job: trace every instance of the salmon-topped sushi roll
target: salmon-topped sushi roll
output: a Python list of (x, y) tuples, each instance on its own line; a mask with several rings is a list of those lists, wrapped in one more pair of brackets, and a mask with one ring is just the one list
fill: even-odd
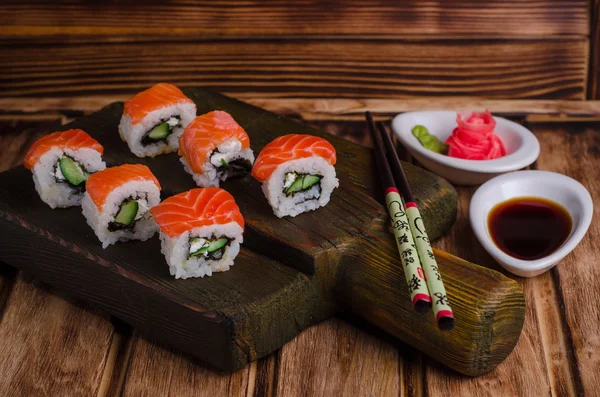
[(233, 197), (226, 191), (219, 188), (198, 188), (169, 197), (150, 211), (160, 229), (162, 251), (170, 268), (170, 273), (177, 278), (182, 278), (210, 276), (214, 272), (227, 271), (233, 264), (235, 258), (238, 254), (243, 240), (244, 219)]
[(190, 173), (197, 185), (201, 187), (218, 186), (220, 181), (224, 181), (228, 178), (248, 174), (254, 161), (254, 156), (247, 133), (227, 112), (217, 110), (197, 117), (188, 126), (180, 139), (179, 146), (179, 153), (182, 157), (181, 161), (184, 165), (186, 172)]
[(96, 173), (89, 177), (86, 185), (87, 189), (81, 204), (84, 216), (105, 248), (119, 241), (138, 240), (145, 241), (154, 235), (157, 230), (157, 226), (150, 215), (149, 210), (160, 202), (160, 184), (148, 167), (138, 164), (126, 164), (120, 166), (112, 167)]
[(24, 166), (32, 171), (35, 187), (42, 200), (52, 208), (76, 206), (81, 203), (87, 180), (89, 175), (105, 168), (105, 163), (102, 159), (103, 146), (85, 132), (79, 129), (73, 129), (61, 132), (56, 132), (43, 136), (34, 143), (26, 155), (24, 162)]
[(183, 94), (181, 90), (173, 85), (165, 83), (159, 83), (148, 89), (139, 93), (127, 101), (124, 106), (124, 111), (119, 126), (119, 132), (121, 137), (128, 145), (132, 153), (139, 157), (154, 157), (161, 154), (173, 152), (178, 149), (178, 141), (185, 128), (196, 116), (196, 106), (192, 100)]
[(333, 189), (339, 186), (334, 166), (336, 162), (336, 152), (333, 146), (325, 139), (311, 135), (297, 134), (291, 134), (277, 138), (265, 146), (258, 156), (252, 171), (252, 176), (260, 182), (264, 193), (276, 216), (292, 216), (324, 206), (328, 203)]

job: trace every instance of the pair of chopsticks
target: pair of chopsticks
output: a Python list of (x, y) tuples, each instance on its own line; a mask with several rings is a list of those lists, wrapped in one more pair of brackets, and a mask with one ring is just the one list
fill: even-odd
[(386, 206), (391, 219), (394, 233), (401, 261), (405, 274), (413, 306), (418, 312), (424, 312), (433, 306), (433, 311), (439, 328), (443, 330), (449, 330), (453, 328), (454, 318), (429, 239), (425, 230), (420, 213), (391, 139), (383, 123), (379, 122), (376, 127), (370, 112), (366, 112), (366, 117), (373, 140), (376, 164), (385, 192)]

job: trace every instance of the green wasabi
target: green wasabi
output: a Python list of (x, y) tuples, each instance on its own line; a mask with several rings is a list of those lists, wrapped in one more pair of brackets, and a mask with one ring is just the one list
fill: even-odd
[(430, 134), (428, 130), (425, 126), (420, 125), (416, 125), (412, 130), (413, 135), (418, 139), (422, 146), (431, 151), (442, 154), (448, 154), (448, 146), (441, 141), (434, 135)]

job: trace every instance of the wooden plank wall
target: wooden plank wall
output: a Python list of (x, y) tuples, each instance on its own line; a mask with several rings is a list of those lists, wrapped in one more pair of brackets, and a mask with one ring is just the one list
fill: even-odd
[(434, 1), (425, 0), (395, 1), (372, 0), (294, 1), (278, 0), (192, 1), (188, 0), (158, 1), (121, 0), (85, 2), (80, 0), (60, 1), (33, 0), (28, 2), (8, 1), (0, 3), (0, 51), (4, 58), (0, 66), (0, 97), (40, 96), (51, 97), (129, 93), (161, 80), (183, 85), (202, 85), (239, 96), (266, 97), (309, 97), (384, 98), (477, 96), (491, 98), (584, 99), (598, 96), (598, 0), (510, 0), (498, 2), (483, 2), (472, 0)]
[[(227, 1), (157, 0), (32, 0), (0, 2), (0, 146), (3, 154), (0, 171), (19, 164), (30, 143), (67, 115), (74, 117), (161, 80), (183, 85), (203, 85), (244, 98), (253, 98), (253, 103), (283, 113), (293, 113), (326, 130), (369, 145), (362, 123), (354, 123), (367, 107), (385, 118), (399, 111), (432, 106), (428, 99), (443, 96), (446, 108), (455, 108), (454, 96), (488, 97), (497, 101), (484, 102), (492, 111), (589, 114), (599, 115), (598, 103), (575, 106), (573, 102), (600, 97), (600, 0), (510, 0), (489, 2), (473, 0), (340, 1), (233, 0)], [(307, 388), (316, 395), (341, 395), (345, 390), (367, 395), (366, 384), (374, 393), (413, 396), (446, 394), (450, 389), (457, 395), (515, 395), (519, 389), (533, 395), (592, 395), (598, 382), (596, 370), (579, 372), (578, 367), (597, 363), (597, 341), (593, 327), (578, 327), (598, 312), (578, 312), (583, 302), (565, 297), (586, 275), (556, 272), (523, 283), (528, 295), (528, 324), (515, 355), (493, 374), (475, 379), (457, 377), (422, 354), (355, 327), (335, 318), (310, 329), (279, 351), (229, 376), (210, 371), (196, 361), (145, 340), (129, 327), (112, 323), (103, 315), (58, 297), (55, 291), (38, 284), (0, 262), (0, 374), (0, 390), (27, 395), (63, 395), (128, 396), (146, 396), (150, 386), (160, 395), (305, 395)], [(538, 130), (547, 153), (565, 153), (560, 159), (542, 164), (547, 169), (570, 173), (581, 164), (562, 161), (581, 152), (597, 153), (597, 147), (569, 146), (570, 139), (595, 141), (597, 131), (555, 131)], [(483, 249), (466, 243), (460, 255), (484, 265), (495, 266)], [(449, 236), (435, 244), (447, 249), (469, 232), (465, 216)], [(595, 246), (569, 261), (594, 262)], [(465, 215), (473, 190), (462, 189), (460, 209)], [(568, 99), (564, 102), (509, 102), (505, 99)], [(330, 371), (341, 375), (324, 382), (318, 375)], [(189, 388), (202, 382), (203, 390)], [(295, 363), (314, 363), (298, 368)], [(536, 375), (525, 379), (523, 373)]]
[(593, 4), (591, 4), (591, 15), (590, 46), (589, 84), (588, 97), (590, 99), (600, 99), (600, 0), (593, 0)]

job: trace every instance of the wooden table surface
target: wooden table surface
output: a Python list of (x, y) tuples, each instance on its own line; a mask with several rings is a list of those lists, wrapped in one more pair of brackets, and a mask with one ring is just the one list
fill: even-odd
[[(541, 141), (542, 153), (535, 167), (569, 174), (589, 188), (596, 203), (600, 202), (600, 55), (600, 0), (509, 0), (490, 2), (467, 0), (376, 0), (286, 1), (94, 0), (7, 0), (0, 3), (0, 171), (18, 165), (32, 141), (55, 126), (160, 81), (208, 87), (228, 93), (274, 111), (302, 119), (329, 132), (370, 146), (362, 118), (366, 109), (385, 121), (398, 112), (421, 109), (488, 109), (526, 122)], [(494, 372), (474, 380), (449, 371), (417, 351), (376, 331), (355, 318), (333, 319), (310, 328), (275, 353), (233, 374), (216, 374), (197, 361), (146, 340), (128, 326), (65, 296), (0, 262), (0, 396), (253, 396), (528, 396), (600, 395), (600, 268), (597, 262), (600, 233), (597, 210), (586, 239), (558, 267), (533, 279), (518, 279), (526, 294), (527, 313), (524, 330), (514, 352)], [(467, 219), (468, 205), (475, 188), (460, 188), (459, 218), (451, 231), (434, 245), (480, 265), (500, 269), (474, 238)], [(458, 100), (453, 96), (487, 98)]]
[[(555, 268), (535, 278), (525, 279), (512, 276), (524, 287), (527, 309), (524, 330), (514, 351), (499, 367), (487, 375), (476, 378), (465, 377), (445, 368), (426, 356), (352, 317), (335, 318), (309, 328), (278, 351), (232, 374), (214, 372), (198, 361), (147, 340), (128, 326), (62, 294), (0, 262), (0, 396), (13, 396), (234, 396), (538, 396), (597, 395), (600, 382), (600, 266), (597, 261), (600, 250), (600, 207), (595, 205), (595, 216), (588, 233), (580, 245)], [(554, 101), (411, 100), (407, 101), (330, 99), (270, 100), (262, 98), (249, 101), (280, 113), (303, 119), (310, 124), (365, 145), (371, 145), (361, 115), (366, 108), (374, 111), (377, 118), (387, 120), (395, 113), (414, 109), (486, 107), (496, 113), (503, 113), (527, 124), (540, 140), (542, 153), (533, 168), (563, 173), (577, 179), (589, 189), (595, 202), (600, 202), (600, 102)], [(25, 99), (0, 100), (0, 171), (19, 165), (26, 151), (35, 139), (61, 122), (93, 110), (123, 96), (99, 96), (58, 100), (33, 101)], [(433, 245), (475, 263), (502, 271), (474, 238), (467, 219), (469, 201), (476, 188), (459, 188), (459, 218), (449, 233)]]

